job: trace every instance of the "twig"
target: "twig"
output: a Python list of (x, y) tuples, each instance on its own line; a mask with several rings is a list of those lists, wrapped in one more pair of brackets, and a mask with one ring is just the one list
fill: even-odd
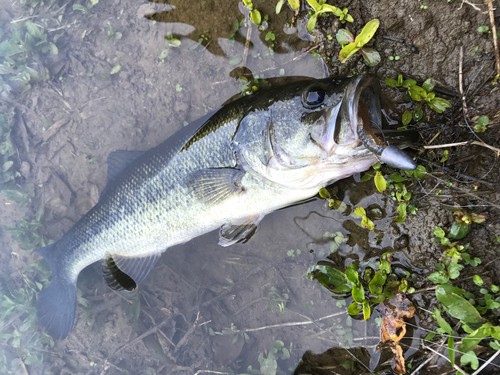
[(110, 355), (106, 358), (106, 362), (107, 362), (109, 358), (113, 356), (119, 352), (124, 350), (125, 349), (134, 345), (146, 337), (156, 332), (170, 321), (171, 321), (171, 318), (167, 318), (139, 336), (127, 343), (117, 349)]
[(340, 313), (336, 313), (314, 320), (305, 321), (299, 322), (292, 322), (273, 325), (266, 326), (255, 328), (235, 330), (231, 331), (235, 333), (252, 332), (259, 331), (267, 329), (284, 327), (293, 326), (305, 325), (314, 324), (320, 321), (330, 318), (346, 314), (346, 312), (338, 312)]
[(498, 350), (495, 354), (488, 359), (480, 368), (475, 371), (472, 375), (479, 375), (482, 371), (484, 369), (492, 362), (494, 358), (495, 358), (500, 354), (500, 350)]
[[(435, 350), (430, 347), (425, 345), (422, 340), (421, 344), (423, 348), (429, 350), (435, 354), (443, 358), (448, 361), (450, 361), (447, 357)], [(468, 373), (463, 370), (455, 364), (453, 367), (464, 375), (468, 375)]]
[(441, 131), (438, 131), (428, 143), (429, 146), (441, 133)]
[(428, 149), (446, 148), (448, 147), (463, 146), (468, 145), (470, 144), (477, 145), (488, 148), (497, 153), (498, 156), (500, 156), (500, 149), (494, 147), (484, 143), (485, 142), (471, 141), (463, 141), (465, 142), (460, 142), (447, 144), (439, 145), (427, 146), (423, 146), (423, 148)]
[(243, 52), (242, 66), (246, 66), (250, 42), (252, 31), (252, 23), (250, 19), (248, 24), (246, 40), (245, 45), (244, 54)]
[(463, 6), (464, 2), (465, 3), (469, 5), (474, 8), (474, 9), (478, 11), (483, 11), (475, 4), (471, 3), (467, 0), (462, 0), (462, 3), (459, 9), (460, 10)]
[(180, 348), (186, 342), (188, 337), (193, 333), (196, 328), (197, 328), (198, 324), (197, 324), (200, 318), (200, 313), (198, 310), (197, 316), (194, 323), (191, 326), (186, 333), (182, 338), (177, 344), (175, 348), (176, 350)]
[(495, 23), (494, 16), (493, 0), (488, 0), (487, 2), (490, 21), (492, 32), (494, 46), (495, 56), (496, 62), (497, 74), (500, 75), (500, 54), (498, 46), (496, 27)]
[[(418, 375), (419, 370), (421, 369), (437, 355), (435, 354), (434, 354), (428, 358), (413, 371), (412, 370), (412, 374)], [(447, 338), (443, 338), (439, 344), (438, 350), (440, 350), (443, 344), (445, 343), (446, 339)]]
[(466, 100), (464, 93), (463, 86), (463, 46), (460, 46), (459, 65), (459, 89), (462, 99), (464, 115), (468, 114), (467, 113), (467, 109)]

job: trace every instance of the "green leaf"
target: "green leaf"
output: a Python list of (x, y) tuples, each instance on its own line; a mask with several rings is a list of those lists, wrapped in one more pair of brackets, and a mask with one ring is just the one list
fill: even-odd
[(448, 314), (466, 323), (482, 323), (483, 319), (477, 310), (470, 302), (454, 293), (450, 293), (445, 290), (439, 286), (436, 290), (436, 296), (439, 301), (446, 307)]
[(422, 109), (418, 109), (420, 110), (415, 110), (415, 112), (413, 116), (415, 122), (417, 122), (424, 117), (423, 116), (424, 113)]
[(343, 46), (347, 45), (347, 44), (355, 42), (354, 41), (354, 37), (352, 33), (345, 29), (339, 29), (336, 35), (336, 38), (339, 43)]
[(330, 194), (327, 189), (323, 187), (319, 190), (319, 194), (321, 198), (326, 199), (330, 198), (331, 195)]
[(50, 42), (49, 45), (50, 52), (55, 55), (59, 54), (58, 53), (58, 49), (56, 45), (54, 43)]
[(397, 210), (398, 214), (398, 215), (395, 220), (396, 222), (401, 223), (405, 221), (406, 220), (407, 210), (407, 205), (405, 202), (401, 202), (398, 206)]
[(362, 304), (363, 310), (363, 316), (364, 320), (368, 320), (370, 318), (371, 314), (371, 310), (370, 305), (368, 300), (364, 300)]
[(369, 171), (367, 172), (362, 176), (361, 181), (361, 182), (365, 182), (369, 181), (372, 177), (374, 177), (373, 171)]
[(33, 36), (40, 39), (43, 39), (44, 35), (42, 31), (38, 28), (39, 27), (30, 21), (27, 21), (25, 25), (29, 33)]
[(319, 12), (317, 11), (321, 10), (321, 7), (316, 0), (307, 0), (307, 3), (313, 8), (315, 12)]
[(413, 100), (420, 101), (424, 99), (427, 95), (426, 91), (422, 88), (419, 86), (416, 85), (408, 87), (408, 91), (410, 96)]
[(261, 21), (261, 16), (260, 12), (256, 9), (252, 9), (250, 13), (250, 17), (255, 25), (260, 25)]
[[(353, 42), (354, 43), (350, 43), (342, 48), (339, 54), (339, 60), (341, 63), (345, 63), (347, 59), (351, 57), (354, 54), (361, 48), (355, 46), (357, 45)], [(308, 28), (309, 30), (309, 25)]]
[(488, 116), (481, 116), (477, 119), (477, 123), (480, 125), (484, 126), (488, 125), (489, 121), (489, 120)]
[(478, 275), (474, 275), (473, 278), (473, 282), (478, 286), (482, 286), (483, 284), (483, 279)]
[[(276, 14), (279, 14), (281, 11), (283, 4), (284, 6), (285, 0), (279, 0), (276, 6)], [(292, 7), (291, 2), (295, 3), (298, 1), (294, 0), (289, 0), (290, 7), (291, 5)], [(299, 5), (300, 7), (300, 3), (299, 1)]]
[(400, 73), (398, 76), (397, 83), (398, 81), (398, 87), (401, 87), (403, 84), (403, 77)]
[(117, 65), (113, 67), (110, 73), (112, 75), (118, 73), (120, 71), (121, 67), (120, 65)]
[(367, 66), (375, 66), (379, 64), (381, 60), (380, 54), (376, 50), (371, 48), (364, 47), (360, 49), (360, 52), (364, 59)]
[(403, 82), (402, 87), (407, 88), (411, 87), (412, 86), (416, 85), (417, 82), (415, 80), (411, 79), (408, 79)]
[(288, 2), (291, 8), (296, 11), (297, 10), (300, 8), (300, 0), (288, 0)]
[(361, 303), (364, 301), (365, 297), (364, 290), (361, 284), (358, 286), (354, 285), (352, 290), (352, 294), (354, 301), (358, 302), (356, 303)]
[(454, 239), (458, 239), (456, 240), (462, 239), (468, 234), (471, 226), (464, 222), (458, 223), (455, 222), (452, 226), (449, 233), (448, 237)]
[(347, 280), (346, 275), (342, 272), (328, 265), (324, 266), (318, 266), (318, 272), (312, 275), (314, 279), (315, 279), (332, 292), (336, 293), (343, 294), (347, 293), (351, 291), (351, 287), (347, 284)]
[(452, 368), (453, 367), (455, 366), (455, 354), (454, 341), (453, 337), (448, 337), (448, 346), (447, 351), (448, 349), (448, 354)]
[(79, 10), (83, 12), (85, 14), (87, 13), (87, 9), (83, 6), (79, 4), (74, 4), (73, 6), (73, 10)]
[(307, 26), (307, 30), (310, 32), (314, 29), (316, 24), (317, 20), (318, 13), (315, 13), (315, 14), (311, 16), (308, 22)]
[(375, 274), (370, 283), (369, 282), (369, 287), (370, 293), (375, 295), (383, 293), (384, 286), (387, 279), (387, 274), (386, 270), (378, 270)]
[(403, 114), (402, 119), (403, 125), (407, 125), (411, 122), (412, 118), (412, 112), (408, 110), (406, 110)]
[(355, 302), (352, 302), (348, 307), (348, 309), (347, 310), (350, 315), (353, 316), (357, 315), (362, 309), (362, 305), (359, 304)]
[(406, 181), (406, 178), (402, 177), (401, 175), (397, 173), (393, 173), (389, 178), (391, 181), (396, 182), (402, 182)]
[(360, 206), (359, 206), (355, 208), (354, 213), (358, 216), (365, 216), (366, 214), (366, 212), (364, 208)]
[(385, 178), (383, 177), (381, 172), (379, 171), (377, 171), (375, 176), (374, 179), (375, 185), (378, 191), (382, 193), (382, 192), (386, 190), (386, 186), (387, 187)]
[(394, 88), (398, 87), (398, 82), (394, 79), (385, 79), (385, 83), (389, 86)]
[(437, 98), (438, 97), (435, 98), (429, 102), (429, 106), (435, 111), (439, 113), (441, 113), (445, 111), (446, 109), (451, 107), (451, 104), (446, 100), (441, 98)]
[(446, 271), (439, 271), (433, 273), (428, 276), (429, 280), (435, 283), (441, 284), (449, 281), (449, 277)]
[(479, 27), (478, 26), (477, 32), (482, 33), (488, 32), (490, 30), (488, 26), (484, 25)]
[(447, 335), (452, 335), (454, 334), (453, 330), (449, 324), (441, 317), (441, 313), (439, 309), (435, 309), (432, 315), (436, 320), (438, 323), (440, 327), (437, 331), (437, 332), (442, 333), (449, 334)]
[(357, 285), (359, 282), (359, 278), (357, 270), (353, 266), (349, 266), (346, 270), (345, 273), (346, 278), (347, 276), (347, 280), (353, 284)]
[(429, 93), (434, 90), (435, 85), (433, 80), (431, 79), (433, 78), (429, 78), (422, 84), (422, 88), (428, 93)]
[(496, 336), (500, 335), (500, 327), (494, 326), (489, 322), (487, 322), (464, 338), (463, 337), (462, 342), (458, 349), (459, 351), (463, 352), (467, 352), (473, 349), (481, 341), (485, 338), (490, 336), (496, 338)]
[(479, 363), (478, 359), (476, 355), (473, 351), (468, 351), (470, 352), (467, 352), (461, 356), (460, 361), (462, 365), (467, 365), (469, 364), (473, 370), (475, 370), (479, 367)]
[(360, 48), (370, 41), (376, 32), (378, 28), (380, 23), (378, 19), (373, 19), (366, 24), (361, 32), (355, 39), (355, 43), (356, 47)]
[(435, 227), (433, 231), (433, 232), (436, 236), (440, 238), (444, 238), (446, 234), (445, 234), (444, 230), (438, 227)]

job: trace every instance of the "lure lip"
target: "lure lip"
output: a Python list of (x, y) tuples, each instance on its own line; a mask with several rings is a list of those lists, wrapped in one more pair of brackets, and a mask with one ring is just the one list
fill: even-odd
[(372, 126), (382, 129), (380, 94), (381, 87), (379, 81), (376, 77), (368, 75), (360, 75), (347, 87), (345, 95), (348, 114), (350, 119), (354, 122), (353, 127), (361, 143), (369, 150), (376, 155), (379, 160), (396, 168), (408, 170), (415, 170), (417, 166), (412, 158), (398, 148), (383, 141), (373, 133)]

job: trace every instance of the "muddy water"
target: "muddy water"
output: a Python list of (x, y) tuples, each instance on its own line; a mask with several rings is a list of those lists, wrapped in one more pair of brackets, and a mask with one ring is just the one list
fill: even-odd
[[(23, 334), (20, 346), (9, 339), (4, 351), (6, 367), (13, 373), (46, 374), (129, 374), (260, 373), (267, 375), (291, 373), (307, 350), (319, 354), (333, 347), (330, 358), (339, 358), (328, 366), (339, 373), (361, 374), (389, 370), (391, 354), (374, 349), (379, 341), (378, 310), (368, 322), (354, 320), (345, 313), (350, 300), (336, 300), (316, 282), (305, 278), (309, 269), (332, 252), (332, 241), (326, 233), (340, 232), (350, 240), (341, 244), (333, 258), (340, 268), (391, 251), (401, 268), (410, 269), (410, 257), (424, 267), (430, 255), (420, 254), (417, 246), (446, 215), (425, 207), (409, 225), (392, 224), (396, 211), (391, 199), (375, 192), (372, 182), (360, 183), (358, 177), (337, 184), (346, 207), (340, 212), (328, 208), (325, 201), (318, 199), (273, 213), (265, 218), (256, 234), (246, 243), (221, 249), (214, 232), (168, 250), (136, 294), (112, 293), (102, 279), (100, 265), (91, 266), (80, 275), (77, 319), (70, 337), (50, 345), (34, 342), (32, 337), (39, 337), (39, 330)], [(263, 15), (269, 14), (268, 26), (262, 30), (242, 24), (249, 14), (239, 3), (220, 0), (191, 3), (182, 1), (126, 2), (117, 0), (112, 3), (99, 3), (84, 13), (63, 2), (40, 10), (40, 23), (50, 35), (65, 30), (57, 43), (59, 54), (45, 56), (42, 62), (52, 78), (35, 86), (23, 95), (28, 107), (16, 115), (14, 134), (20, 162), (26, 162), (21, 178), (36, 185), (36, 196), (26, 210), (2, 197), (1, 225), (13, 225), (21, 216), (31, 217), (43, 206), (42, 232), (46, 239), (57, 240), (95, 203), (105, 184), (107, 154), (117, 149), (146, 150), (156, 145), (191, 121), (216, 108), (242, 90), (231, 71), (243, 64), (259, 79), (283, 76), (325, 77), (324, 63), (305, 51), (322, 41), (325, 55), (333, 59), (329, 72), (353, 73), (369, 70), (358, 58), (341, 67), (334, 59), (339, 48), (325, 36), (334, 35), (339, 25), (322, 19), (312, 36), (305, 29), (307, 18), (303, 13), (291, 27), (293, 13), (285, 7), (277, 17), (273, 5), (255, 4)], [(456, 45), (434, 40), (459, 24), (461, 36), (482, 21), (442, 2), (434, 12), (422, 13), (413, 1), (390, 2), (395, 12), (386, 20), (387, 1), (346, 3), (357, 22), (354, 31), (371, 18), (385, 19), (381, 31), (395, 34), (420, 46), (420, 56), (402, 46), (383, 41), (378, 34), (376, 43), (384, 57), (401, 54), (401, 60), (370, 69), (386, 77), (402, 71), (424, 79), (433, 74), (446, 87), (456, 88), (455, 61)], [(5, 285), (24, 287), (20, 273), (44, 282), (39, 273), (29, 273), (28, 266), (41, 260), (37, 255), (23, 250), (2, 231)], [(377, 230), (371, 233), (360, 227), (360, 219), (350, 216), (354, 206), (380, 206), (386, 215), (375, 222)], [(421, 331), (410, 327), (404, 345), (406, 359), (416, 354)], [(12, 21), (28, 16), (26, 8), (5, 6)], [(32, 311), (9, 322), (16, 330)], [(36, 355), (39, 361), (35, 367), (26, 360), (27, 352)], [(479, 44), (487, 50), (489, 40)], [(413, 241), (412, 230), (420, 235)]]

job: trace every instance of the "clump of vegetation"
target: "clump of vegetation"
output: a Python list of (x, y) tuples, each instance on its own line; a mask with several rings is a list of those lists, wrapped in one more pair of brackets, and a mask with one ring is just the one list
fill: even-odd
[[(299, 10), (300, 6), (300, 0), (287, 0), (288, 2), (288, 3), (293, 10), (297, 12)], [(285, 0), (279, 0), (276, 6), (276, 14), (278, 14), (280, 13), (282, 8), (285, 3)]]
[(0, 114), (0, 190), (9, 188), (13, 188), (15, 178), (19, 176), (19, 173), (14, 171), (13, 164), (15, 163), (9, 158), (15, 154), (15, 149), (10, 136), (11, 130), (9, 124), (9, 122), (13, 114)]
[[(412, 195), (405, 184), (406, 183), (412, 183), (413, 181), (407, 178), (428, 178), (425, 167), (419, 165), (415, 171), (404, 171), (407, 177), (403, 177), (400, 173), (392, 173), (386, 181), (382, 173), (382, 166), (380, 163), (376, 163), (373, 167), (362, 176), (361, 181), (364, 182), (368, 181), (372, 178), (374, 178), (375, 186), (379, 192), (384, 192), (388, 187), (390, 192), (391, 196), (394, 201), (398, 202), (397, 213), (398, 214), (395, 219), (396, 222), (400, 223), (405, 221), (407, 217), (407, 211), (414, 215), (418, 209), (412, 199)], [(387, 169), (385, 172), (391, 173)]]
[(35, 57), (40, 54), (45, 54), (49, 52), (53, 54), (58, 54), (58, 49), (55, 43), (62, 34), (56, 34), (50, 41), (47, 34), (39, 27), (32, 22), (26, 21), (24, 24), (20, 23), (14, 23), (11, 27), (10, 32), (0, 36), (0, 59), (4, 61), (0, 65), (0, 92), (4, 91), (9, 92), (15, 87), (16, 91), (24, 91), (28, 90), (33, 82), (48, 79), (49, 74), (47, 69), (35, 63)]
[(262, 20), (261, 13), (256, 9), (254, 9), (253, 4), (251, 0), (242, 0), (243, 4), (249, 9), (250, 13), (250, 17), (253, 23), (257, 25), (259, 25), (260, 24)]
[(165, 37), (165, 42), (166, 46), (165, 47), (162, 51), (159, 56), (159, 59), (163, 62), (164, 60), (168, 55), (171, 48), (176, 48), (180, 47), (181, 43), (182, 42), (178, 39), (173, 37), (172, 33), (167, 31), (167, 35)]
[(474, 131), (477, 132), (485, 132), (487, 129), (487, 125), (489, 124), (489, 120), (488, 116), (481, 116), (477, 118), (477, 121), (475, 125), (474, 126)]
[(404, 126), (402, 129), (406, 129), (408, 124), (411, 122), (412, 118), (416, 122), (422, 119), (424, 114), (423, 105), (425, 102), (433, 110), (438, 113), (443, 113), (446, 109), (451, 107), (451, 104), (446, 100), (442, 98), (436, 97), (435, 93), (432, 92), (435, 85), (434, 81), (430, 78), (425, 81), (422, 86), (418, 86), (416, 81), (412, 79), (403, 80), (403, 76), (399, 75), (397, 80), (395, 79), (386, 79), (385, 82), (388, 86), (395, 88), (401, 87), (407, 89), (409, 95), (408, 100), (412, 99), (418, 102), (414, 109), (413, 113), (408, 110), (404, 112), (402, 121)]
[(343, 47), (339, 54), (339, 59), (341, 63), (345, 63), (350, 57), (358, 51), (362, 54), (366, 64), (369, 66), (376, 66), (381, 60), (380, 55), (375, 49), (364, 47), (373, 37), (377, 30), (380, 24), (378, 19), (375, 19), (368, 22), (364, 27), (360, 34), (354, 38), (353, 34), (345, 29), (340, 29), (336, 35), (337, 40)]
[(402, 293), (411, 292), (415, 289), (408, 288), (408, 281), (401, 278), (391, 271), (392, 256), (388, 253), (384, 253), (380, 257), (376, 257), (360, 264), (354, 263), (342, 271), (335, 267), (334, 263), (317, 265), (314, 270), (308, 272), (307, 278), (316, 280), (324, 286), (330, 291), (339, 297), (350, 295), (352, 296), (353, 302), (348, 306), (347, 310), (349, 314), (355, 316), (362, 312), (365, 320), (370, 318), (372, 309), (371, 305), (382, 303), (387, 300), (396, 296), (397, 293)]
[(337, 7), (327, 4), (326, 5), (326, 0), (319, 0), (319, 2), (315, 0), (307, 0), (307, 2), (311, 7), (313, 11), (308, 21), (307, 28), (310, 32), (315, 28), (318, 16), (329, 14), (327, 13), (332, 13), (340, 19), (342, 23), (354, 21), (351, 15), (348, 14), (348, 9), (346, 8), (343, 10)]

